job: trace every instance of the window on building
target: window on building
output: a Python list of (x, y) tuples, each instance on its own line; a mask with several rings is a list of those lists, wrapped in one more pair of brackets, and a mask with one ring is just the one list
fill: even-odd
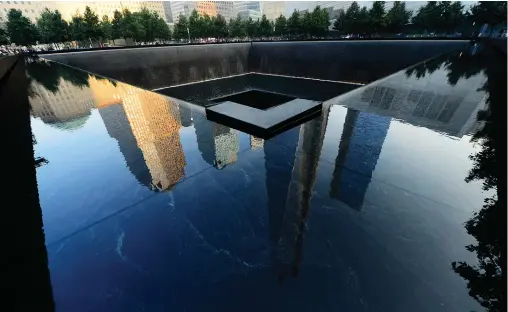
[(25, 13), (28, 13), (28, 9), (25, 9)]

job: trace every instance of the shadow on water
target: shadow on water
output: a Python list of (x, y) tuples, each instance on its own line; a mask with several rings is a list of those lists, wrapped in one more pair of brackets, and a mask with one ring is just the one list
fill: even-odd
[(470, 295), (489, 311), (505, 311), (507, 303), (506, 298), (506, 249), (507, 245), (506, 234), (507, 209), (506, 194), (507, 187), (506, 180), (506, 121), (506, 107), (507, 103), (506, 90), (507, 83), (506, 74), (506, 56), (497, 57), (486, 51), (480, 62), (472, 62), (478, 65), (472, 69), (459, 71), (464, 67), (456, 66), (456, 71), (450, 71), (455, 74), (448, 77), (452, 84), (456, 76), (467, 77), (474, 71), (483, 70), (487, 77), (487, 81), (483, 88), (488, 94), (486, 109), (479, 112), (477, 118), (485, 125), (474, 134), (471, 141), (481, 146), (481, 150), (469, 156), (473, 163), (473, 167), (466, 178), (466, 182), (482, 181), (484, 191), (491, 190), (496, 194), (486, 199), (483, 206), (465, 225), (467, 232), (477, 240), (477, 244), (472, 244), (465, 247), (469, 251), (477, 254), (478, 264), (470, 264), (463, 261), (453, 262), (452, 266), (454, 271), (467, 281)]
[(489, 311), (506, 311), (506, 201), (506, 140), (506, 88), (507, 84), (506, 75), (506, 56), (497, 54), (498, 52), (486, 47), (474, 44), (469, 51), (451, 56), (443, 56), (435, 60), (422, 63), (406, 70), (406, 77), (414, 75), (419, 79), (435, 71), (443, 66), (448, 71), (447, 78), (450, 85), (456, 85), (460, 78), (466, 79), (483, 72), (488, 79), (480, 90), (487, 93), (486, 108), (478, 112), (477, 122), (484, 124), (472, 135), (471, 142), (477, 144), (481, 147), (480, 151), (468, 157), (474, 162), (465, 182), (482, 181), (484, 191), (494, 191), (494, 195), (486, 199), (482, 208), (477, 212), (465, 224), (466, 231), (476, 239), (477, 243), (466, 246), (467, 250), (476, 254), (478, 263), (473, 264), (462, 261), (453, 261), (452, 266), (453, 270), (466, 280), (470, 295)]
[(443, 66), (448, 71), (447, 78), (450, 85), (456, 85), (460, 78), (467, 79), (483, 71), (488, 80), (480, 90), (487, 93), (486, 108), (477, 113), (477, 122), (484, 124), (472, 135), (471, 142), (480, 146), (481, 150), (469, 156), (473, 163), (465, 182), (482, 181), (484, 191), (494, 191), (494, 195), (485, 199), (484, 204), (465, 224), (466, 231), (476, 239), (477, 243), (466, 246), (467, 250), (476, 254), (478, 262), (474, 264), (463, 261), (453, 261), (452, 266), (453, 270), (466, 280), (470, 295), (489, 311), (505, 311), (507, 303), (506, 298), (506, 241), (507, 212), (506, 191), (507, 187), (505, 174), (506, 154), (506, 115), (507, 99), (506, 56), (486, 47), (475, 45), (470, 48), (469, 53), (460, 53), (449, 58), (442, 56), (440, 62), (424, 62), (405, 71), (408, 77), (414, 75), (419, 79)]
[(9, 234), (8, 244), (14, 244), (12, 249), (4, 249), (7, 255), (7, 263), (3, 265), (6, 273), (2, 279), (5, 287), (3, 293), (5, 300), (1, 303), (5, 306), (14, 306), (16, 311), (51, 311), (55, 310), (48, 266), (48, 260), (38, 187), (36, 176), (36, 168), (44, 162), (43, 158), (35, 159), (33, 146), (36, 142), (30, 124), (28, 94), (27, 96), (28, 84), (22, 57), (13, 68), (0, 83), (0, 100), (3, 118), (1, 124), (4, 135), (2, 142), (2, 162), (4, 166), (3, 177), (10, 182), (3, 184), (4, 200), (3, 219), (10, 230), (5, 231)]

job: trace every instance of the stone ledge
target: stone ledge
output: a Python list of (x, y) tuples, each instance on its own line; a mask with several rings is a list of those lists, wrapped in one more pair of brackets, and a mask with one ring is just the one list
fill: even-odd
[(320, 102), (302, 99), (296, 99), (266, 110), (262, 110), (228, 101), (206, 108), (206, 114), (208, 119), (264, 139), (267, 139), (284, 130), (308, 119), (312, 119), (321, 112), (322, 103)]

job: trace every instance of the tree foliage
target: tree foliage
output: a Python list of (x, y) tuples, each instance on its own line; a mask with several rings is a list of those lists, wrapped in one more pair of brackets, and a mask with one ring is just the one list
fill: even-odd
[(109, 17), (106, 15), (104, 15), (100, 24), (101, 31), (102, 37), (105, 40), (109, 40), (113, 38), (113, 27), (111, 22), (109, 21)]
[(278, 36), (282, 36), (286, 35), (288, 31), (287, 28), (287, 21), (285, 17), (281, 14), (275, 21), (274, 30), (274, 34)]
[(21, 10), (11, 9), (8, 13), (6, 26), (7, 34), (11, 42), (20, 45), (27, 45), (29, 46), (36, 43), (38, 39), (38, 32), (36, 27), (28, 18), (23, 16)]
[(402, 32), (411, 19), (412, 13), (411, 11), (406, 10), (406, 6), (405, 2), (399, 1), (395, 1), (391, 9), (387, 12), (385, 21), (386, 31), (390, 33), (397, 33)]
[(85, 37), (94, 40), (98, 40), (101, 36), (101, 30), (98, 16), (95, 12), (91, 11), (90, 7), (86, 6), (85, 11), (83, 16), (84, 28), (84, 33)]
[(47, 9), (43, 11), (40, 17), (37, 21), (37, 26), (39, 33), (41, 42), (46, 43), (57, 43), (66, 42), (69, 38), (69, 26), (65, 20), (63, 20), (59, 10), (51, 11)]
[(177, 22), (174, 27), (174, 31), (173, 36), (174, 38), (179, 40), (182, 39), (187, 39), (188, 37), (188, 30), (189, 24), (187, 19), (184, 15), (180, 14), (180, 15)]
[(471, 21), (479, 25), (480, 26), (486, 24), (490, 26), (494, 26), (502, 23), (506, 23), (507, 19), (507, 1), (480, 1), (472, 7), (469, 16)]
[(8, 44), (9, 42), (7, 35), (7, 32), (2, 28), (0, 28), (0, 45)]
[[(35, 27), (19, 10), (10, 10), (5, 32), (0, 32), (0, 43), (11, 42), (22, 45), (34, 44), (38, 40), (45, 43), (58, 43), (70, 40), (89, 43), (120, 38), (129, 39), (139, 42), (148, 42), (170, 40), (173, 36), (175, 40), (190, 39), (214, 38), (221, 41), (230, 38), (253, 38), (277, 36), (295, 39), (325, 37), (329, 35), (330, 19), (328, 10), (317, 6), (311, 11), (295, 11), (288, 17), (281, 15), (274, 21), (269, 21), (264, 14), (259, 20), (243, 20), (239, 17), (226, 21), (222, 15), (215, 16), (201, 15), (194, 9), (189, 17), (181, 15), (175, 24), (173, 35), (164, 19), (156, 13), (144, 8), (139, 12), (131, 12), (126, 9), (122, 11), (114, 11), (112, 20), (106, 15), (101, 18), (87, 6), (82, 16), (78, 12), (67, 25), (58, 11), (45, 10), (38, 19)], [(395, 1), (390, 9), (386, 11), (384, 1), (374, 1), (370, 9), (355, 1), (345, 10), (340, 8), (334, 15), (333, 29), (335, 34), (343, 35), (364, 36), (374, 35), (378, 36), (410, 32), (444, 34), (466, 31), (472, 33), (474, 23), (478, 29), (483, 24), (497, 25), (506, 21), (506, 2), (497, 1), (491, 2), (481, 1), (471, 7), (470, 11), (466, 12), (461, 2), (429, 1), (414, 13), (406, 9), (405, 1)]]
[(72, 17), (72, 21), (69, 25), (69, 31), (71, 39), (80, 42), (78, 41), (82, 41), (86, 38), (85, 31), (85, 26), (83, 17), (79, 15), (77, 15)]

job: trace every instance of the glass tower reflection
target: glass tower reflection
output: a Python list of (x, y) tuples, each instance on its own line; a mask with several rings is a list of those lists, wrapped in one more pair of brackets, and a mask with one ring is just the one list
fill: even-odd
[(330, 196), (345, 203), (352, 208), (357, 210), (361, 209), (368, 186), (382, 149), (383, 144), (389, 128), (391, 118), (357, 111), (348, 109), (345, 120), (343, 130), (340, 141), (338, 154), (335, 161), (335, 167), (332, 180), (330, 186)]
[(239, 136), (237, 131), (228, 127), (208, 121), (204, 114), (193, 116), (194, 125), (198, 147), (203, 159), (209, 164), (219, 169), (223, 168), (227, 165), (236, 162), (239, 149)]

